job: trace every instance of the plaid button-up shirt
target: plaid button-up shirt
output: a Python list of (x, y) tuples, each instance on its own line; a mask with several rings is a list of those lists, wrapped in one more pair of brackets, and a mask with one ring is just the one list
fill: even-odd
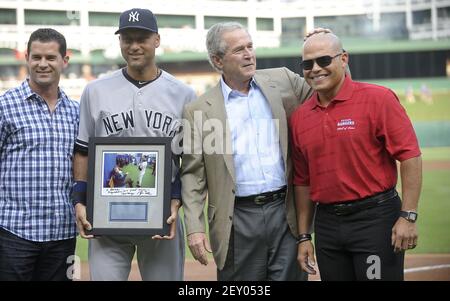
[(78, 134), (79, 112), (79, 106), (77, 102), (70, 100), (62, 90), (59, 91), (58, 100), (55, 110), (51, 113), (45, 101), (38, 95), (31, 90), (27, 80), (18, 87), (10, 90), (0, 97), (0, 227), (24, 239), (42, 242), (68, 239), (76, 236), (76, 230), (74, 209), (69, 198), (72, 184), (72, 159), (75, 140)]

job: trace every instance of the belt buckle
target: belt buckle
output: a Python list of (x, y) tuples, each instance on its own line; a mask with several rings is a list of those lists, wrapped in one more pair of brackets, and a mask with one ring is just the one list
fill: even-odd
[(266, 203), (265, 202), (266, 197), (261, 195), (259, 195), (254, 198), (254, 203), (258, 205), (262, 205)]
[(347, 208), (347, 204), (337, 204), (333, 206), (334, 211), (336, 215), (341, 216), (339, 215), (344, 215), (348, 214), (349, 210), (345, 210), (349, 208)]

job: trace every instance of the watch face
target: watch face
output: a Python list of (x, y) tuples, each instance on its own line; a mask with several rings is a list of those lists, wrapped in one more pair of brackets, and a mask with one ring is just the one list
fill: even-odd
[(409, 212), (408, 216), (408, 220), (409, 219), (413, 221), (416, 221), (417, 219), (417, 213), (413, 212)]
[(410, 222), (415, 222), (417, 220), (418, 214), (416, 212), (410, 211), (401, 211), (401, 216), (403, 217)]

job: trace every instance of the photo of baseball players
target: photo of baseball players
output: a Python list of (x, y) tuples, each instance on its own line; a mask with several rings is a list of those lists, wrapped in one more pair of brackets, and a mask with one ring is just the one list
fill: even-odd
[[(103, 152), (103, 176), (102, 195), (139, 195), (152, 196), (156, 195), (157, 179), (156, 163), (157, 159), (157, 152), (129, 152), (125, 153), (107, 152)], [(137, 164), (133, 164), (133, 162), (140, 162)]]

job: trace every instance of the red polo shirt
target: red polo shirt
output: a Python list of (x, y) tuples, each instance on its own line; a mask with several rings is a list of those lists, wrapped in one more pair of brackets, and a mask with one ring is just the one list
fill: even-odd
[(297, 186), (310, 186), (311, 200), (322, 203), (330, 203), (353, 200), (367, 197), (394, 187), (397, 181), (397, 170), (395, 160), (402, 161), (421, 155), (418, 143), (412, 124), (397, 97), (390, 89), (366, 83), (354, 82), (347, 76), (338, 94), (326, 108), (322, 107), (318, 100), (317, 92), (293, 113), (290, 120), (294, 168), (295, 168), (293, 184)]

